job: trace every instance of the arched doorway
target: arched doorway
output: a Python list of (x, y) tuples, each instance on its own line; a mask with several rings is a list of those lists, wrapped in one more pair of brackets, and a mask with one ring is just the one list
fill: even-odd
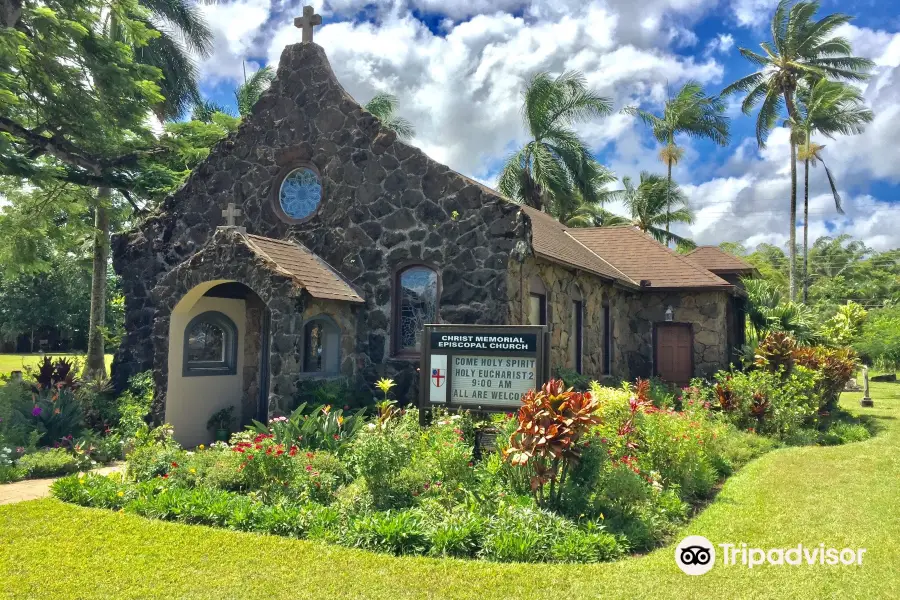
[(268, 408), (269, 364), (269, 312), (265, 303), (256, 292), (243, 283), (226, 280), (212, 280), (197, 285), (181, 298), (172, 311), (169, 326), (168, 376), (164, 420), (174, 427), (176, 440), (187, 448), (211, 441), (214, 432), (207, 430), (207, 422), (214, 413), (224, 408), (234, 407), (235, 425), (247, 424), (252, 419), (266, 421)]

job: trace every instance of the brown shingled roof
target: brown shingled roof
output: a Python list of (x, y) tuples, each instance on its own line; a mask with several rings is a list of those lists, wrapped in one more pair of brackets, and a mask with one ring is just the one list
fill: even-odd
[(588, 228), (575, 228), (566, 230), (572, 237), (624, 273), (633, 281), (650, 281), (649, 290), (660, 289), (709, 288), (718, 289), (731, 289), (731, 284), (687, 258), (672, 251), (643, 233), (630, 226), (616, 227)]
[(570, 230), (553, 217), (539, 210), (522, 205), (523, 212), (530, 217), (532, 224), (532, 243), (535, 254), (552, 261), (561, 263), (591, 272), (605, 278), (637, 286), (637, 282), (633, 281), (624, 273), (612, 265), (606, 260), (582, 244), (569, 234)]
[(363, 303), (363, 299), (349, 283), (340, 274), (321, 259), (299, 243), (245, 234), (248, 245), (254, 252), (270, 262), (293, 279), (315, 298)]
[(751, 272), (755, 269), (748, 263), (726, 252), (715, 246), (701, 246), (686, 255), (693, 261), (706, 269), (715, 273), (737, 274)]

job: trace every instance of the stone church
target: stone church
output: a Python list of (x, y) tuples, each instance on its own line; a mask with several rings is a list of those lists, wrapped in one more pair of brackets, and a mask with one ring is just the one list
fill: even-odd
[(276, 79), (235, 133), (219, 143), (181, 189), (166, 199), (159, 211), (136, 228), (113, 239), (114, 268), (121, 278), (126, 300), (125, 335), (114, 361), (114, 379), (119, 387), (133, 374), (152, 368), (157, 390), (152, 410), (154, 421), (172, 423), (178, 440), (189, 446), (208, 441), (207, 420), (216, 410), (233, 405), (242, 423), (290, 411), (301, 380), (345, 377), (364, 387), (383, 375), (397, 380), (396, 396), (415, 401), (421, 328), (427, 323), (547, 325), (551, 336), (551, 368), (577, 371), (596, 379), (658, 375), (678, 384), (727, 366), (743, 340), (744, 294), (739, 281), (752, 267), (711, 247), (686, 256), (678, 255), (631, 227), (568, 229), (544, 213), (522, 206), (432, 160), (416, 148), (403, 143), (343, 90), (322, 50), (304, 30), (304, 42), (285, 48)]

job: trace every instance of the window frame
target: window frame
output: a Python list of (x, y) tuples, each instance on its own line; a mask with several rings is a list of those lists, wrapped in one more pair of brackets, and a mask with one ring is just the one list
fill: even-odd
[(603, 345), (601, 370), (603, 375), (611, 375), (612, 353), (612, 318), (611, 307), (608, 300), (603, 302), (602, 306), (603, 324)]
[(528, 304), (526, 312), (525, 324), (530, 324), (531, 304), (531, 298), (538, 298), (540, 305), (540, 322), (536, 325), (546, 326), (549, 324), (548, 303), (548, 297), (546, 287), (539, 276), (535, 275), (529, 280)]
[[(408, 359), (418, 359), (421, 355), (421, 350), (402, 349), (399, 342), (400, 338), (399, 328), (400, 324), (400, 309), (401, 290), (400, 279), (403, 273), (411, 268), (418, 267), (426, 268), (435, 273), (436, 277), (435, 323), (440, 323), (440, 315), (442, 288), (442, 279), (441, 272), (435, 264), (426, 261), (416, 260), (400, 262), (394, 269), (391, 288), (391, 318), (389, 334), (391, 356), (395, 358)], [(423, 345), (426, 340), (422, 340)]]
[[(182, 377), (217, 376), (229, 376), (237, 374), (238, 328), (232, 319), (220, 311), (211, 310), (201, 313), (190, 320), (183, 331)], [(189, 362), (189, 332), (200, 323), (210, 323), (223, 331), (223, 361)]]
[(584, 352), (584, 300), (573, 298), (571, 301), (572, 310), (574, 314), (574, 325), (575, 329), (574, 333), (575, 343), (575, 361), (574, 369), (579, 374), (583, 374)]
[[(327, 378), (339, 377), (341, 374), (341, 368), (342, 358), (341, 345), (342, 331), (335, 320), (329, 315), (322, 313), (308, 318), (302, 323), (301, 332), (301, 339), (299, 367), (300, 366), (299, 377), (304, 379)], [(306, 371), (306, 353), (307, 347), (306, 330), (309, 325), (318, 321), (325, 324), (326, 328), (331, 327), (337, 332), (336, 368), (332, 371)]]
[[(325, 182), (320, 171), (312, 162), (306, 161), (298, 161), (284, 167), (277, 173), (273, 181), (273, 185), (270, 195), (270, 204), (277, 217), (282, 221), (290, 225), (295, 225), (304, 223), (316, 217), (319, 213), (324, 203), (326, 196), (326, 191)], [(309, 169), (317, 176), (321, 189), (321, 196), (315, 210), (305, 217), (301, 219), (297, 219), (285, 213), (280, 200), (282, 185), (289, 175), (300, 169)]]

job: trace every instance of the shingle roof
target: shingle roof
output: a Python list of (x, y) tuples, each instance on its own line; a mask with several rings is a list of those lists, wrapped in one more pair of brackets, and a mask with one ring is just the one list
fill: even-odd
[(660, 289), (698, 288), (731, 289), (731, 284), (687, 258), (674, 252), (643, 233), (629, 226), (620, 227), (582, 228), (567, 229), (568, 234), (583, 245), (628, 276), (631, 281), (650, 281), (649, 290)]
[(299, 243), (285, 240), (280, 240), (245, 234), (245, 238), (251, 250), (270, 262), (293, 279), (313, 297), (322, 299), (339, 300), (363, 304), (363, 299), (340, 274), (321, 259)]
[(742, 273), (754, 271), (754, 267), (748, 263), (726, 252), (715, 246), (701, 246), (687, 254), (690, 259), (706, 269), (716, 273)]
[(605, 278), (620, 281), (627, 284), (637, 285), (637, 281), (632, 281), (627, 275), (590, 249), (586, 247), (570, 234), (570, 230), (550, 215), (530, 207), (523, 206), (522, 210), (530, 217), (532, 224), (532, 245), (536, 254), (554, 262), (558, 262), (588, 271)]

